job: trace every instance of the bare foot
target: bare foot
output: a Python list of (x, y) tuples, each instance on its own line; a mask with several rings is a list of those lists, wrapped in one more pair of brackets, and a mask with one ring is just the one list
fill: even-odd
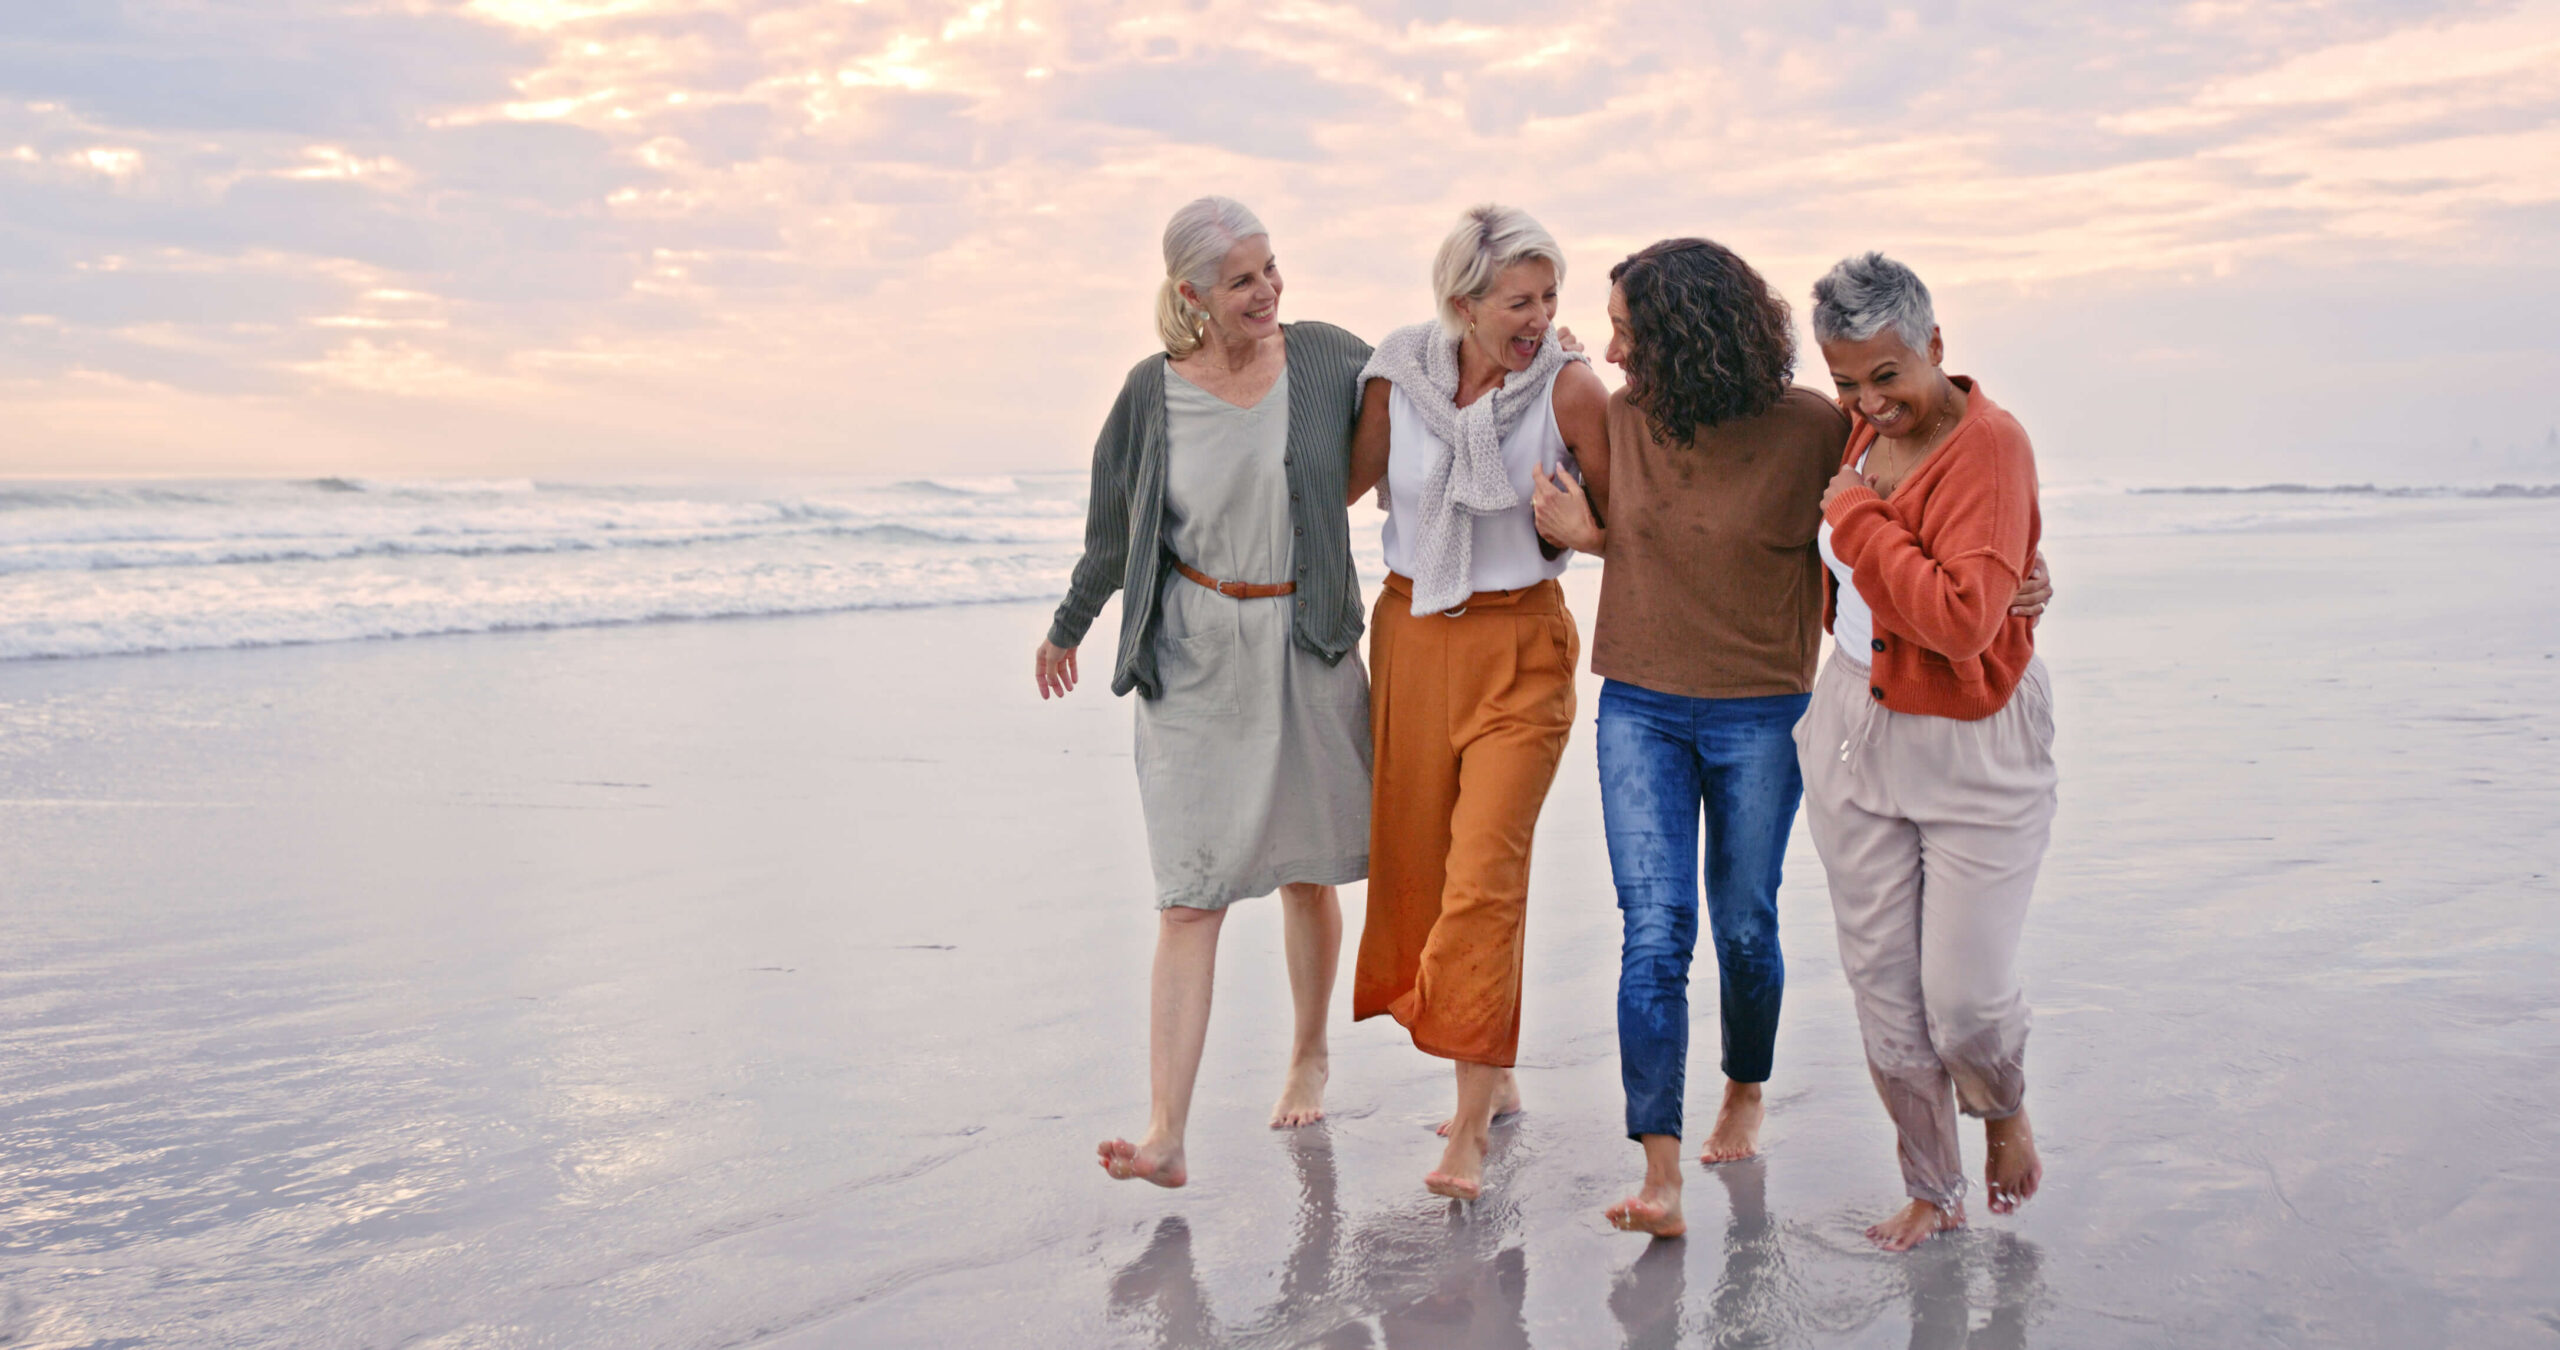
[(2044, 1171), (2024, 1107), (2008, 1118), (1985, 1121), (1988, 1152), (1985, 1179), (1989, 1209), (1996, 1214), (2010, 1214), (2036, 1194)]
[(1960, 1201), (1952, 1210), (1943, 1210), (1928, 1202), (1914, 1199), (1889, 1219), (1866, 1229), (1866, 1236), (1880, 1248), (1894, 1252), (1907, 1251), (1934, 1235), (1964, 1226), (1965, 1218)]
[[(1523, 1108), (1523, 1101), (1515, 1076), (1511, 1070), (1502, 1070), (1501, 1081), (1494, 1098), (1492, 1123), (1499, 1123), (1508, 1117), (1519, 1113)], [(1445, 1119), (1435, 1129), (1435, 1134), (1444, 1138), (1449, 1136), (1454, 1119)]]
[(1318, 1123), (1325, 1118), (1321, 1099), (1330, 1073), (1327, 1059), (1317, 1058), (1292, 1063), (1269, 1123), (1272, 1129), (1292, 1128)]
[(1706, 1165), (1740, 1161), (1757, 1155), (1757, 1138), (1765, 1116), (1762, 1084), (1727, 1080), (1723, 1100), (1712, 1131), (1699, 1156), (1699, 1161)]
[(1184, 1152), (1179, 1143), (1165, 1144), (1152, 1135), (1135, 1146), (1124, 1139), (1114, 1139), (1100, 1144), (1097, 1151), (1102, 1168), (1115, 1180), (1142, 1179), (1164, 1188), (1179, 1188), (1187, 1182)]
[(1680, 1188), (1675, 1186), (1664, 1187), (1649, 1182), (1639, 1193), (1620, 1202), (1605, 1212), (1611, 1225), (1622, 1231), (1645, 1233), (1658, 1238), (1675, 1238), (1685, 1234), (1685, 1220), (1682, 1213)]
[(1451, 1137), (1438, 1167), (1425, 1176), (1425, 1187), (1432, 1193), (1454, 1199), (1473, 1201), (1483, 1194), (1483, 1161), (1488, 1141), (1486, 1135), (1478, 1134), (1471, 1138), (1462, 1132)]

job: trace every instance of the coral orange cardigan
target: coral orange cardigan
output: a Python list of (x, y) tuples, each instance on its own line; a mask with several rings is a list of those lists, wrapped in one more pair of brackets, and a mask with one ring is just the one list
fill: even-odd
[[(1869, 696), (1889, 710), (1976, 721), (2004, 707), (2034, 654), (2032, 622), (2007, 612), (2040, 541), (2038, 486), (2031, 445), (2022, 427), (1966, 377), (1953, 378), (1969, 395), (1967, 411), (1945, 441), (1884, 499), (1863, 487), (1842, 492), (1827, 510), (1835, 550), (1875, 617)], [(1842, 463), (1855, 465), (1879, 433), (1851, 409), (1853, 425)], [(1836, 616), (1836, 580), (1826, 567), (1826, 629)]]

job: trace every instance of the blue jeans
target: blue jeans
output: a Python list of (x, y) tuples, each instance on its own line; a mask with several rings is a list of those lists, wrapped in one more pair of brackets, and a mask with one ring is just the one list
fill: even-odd
[(1599, 702), (1597, 749), (1606, 835), (1624, 928), (1618, 1022), (1629, 1137), (1681, 1134), (1689, 1019), (1686, 983), (1697, 940), (1703, 819), (1703, 872), (1719, 974), (1724, 1076), (1752, 1084), (1768, 1080), (1785, 982), (1775, 907), (1785, 849), (1803, 790), (1792, 731), (1810, 701), (1804, 694), (1743, 698), (1692, 698), (1606, 681)]

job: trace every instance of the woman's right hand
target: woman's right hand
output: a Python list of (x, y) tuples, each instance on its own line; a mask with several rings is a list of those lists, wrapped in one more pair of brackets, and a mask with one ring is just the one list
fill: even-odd
[(1039, 645), (1035, 659), (1035, 678), (1041, 697), (1045, 700), (1053, 696), (1062, 697), (1074, 688), (1077, 680), (1077, 649), (1073, 647), (1062, 648), (1044, 640)]
[(1558, 465), (1536, 471), (1533, 477), (1533, 513), (1537, 531), (1551, 546), (1599, 555), (1605, 551), (1606, 532), (1597, 523), (1582, 485)]

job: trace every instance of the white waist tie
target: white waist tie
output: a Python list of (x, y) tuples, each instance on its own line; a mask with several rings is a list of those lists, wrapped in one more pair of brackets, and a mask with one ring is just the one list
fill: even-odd
[[(1864, 688), (1864, 697), (1857, 700), (1864, 706), (1853, 727), (1837, 748), (1837, 759), (1843, 763), (1850, 763), (1853, 753), (1864, 750), (1872, 741), (1878, 715), (1884, 711), (1879, 700), (1874, 697), (1871, 667), (1850, 655), (1844, 647), (1835, 650), (1833, 660), (1837, 663), (1844, 663)], [(1851, 763), (1851, 772), (1856, 772), (1857, 766)]]

